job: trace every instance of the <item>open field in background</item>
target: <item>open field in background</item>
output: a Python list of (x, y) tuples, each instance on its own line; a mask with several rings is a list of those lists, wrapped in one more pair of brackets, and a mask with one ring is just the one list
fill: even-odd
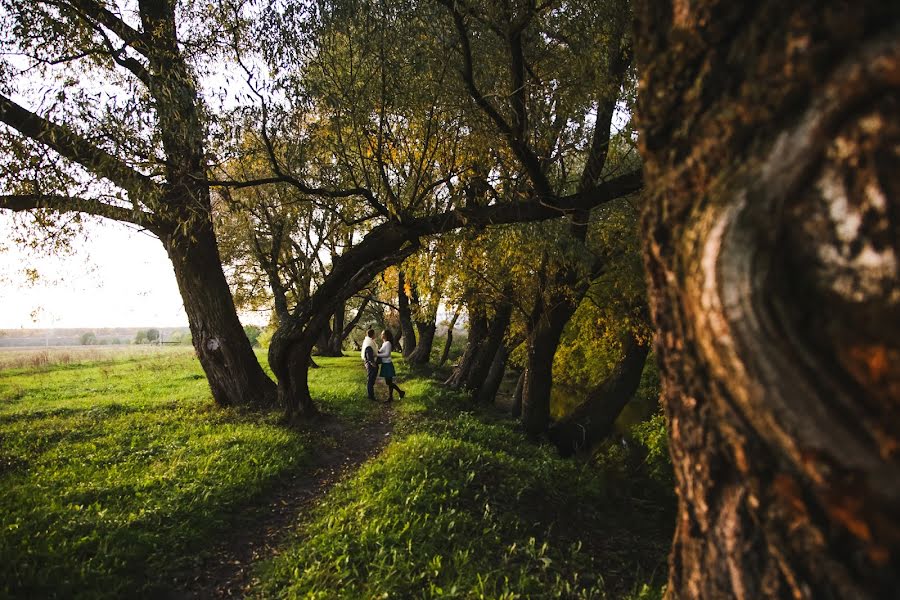
[[(309, 472), (316, 452), (345, 453), (337, 438), (318, 426), (299, 428), (280, 425), (278, 412), (260, 414), (214, 408), (201, 370), (190, 348), (85, 348), (27, 367), (29, 352), (16, 355), (19, 366), (0, 370), (0, 597), (179, 597), (195, 572), (216, 559), (215, 545), (246, 520), (266, 511), (278, 485)], [(647, 495), (631, 475), (618, 474), (624, 463), (607, 466), (558, 459), (552, 450), (527, 442), (510, 421), (480, 410), (426, 378), (413, 378), (398, 361), (406, 399), (390, 412), (396, 425), (386, 448), (298, 517), (296, 532), (282, 541), (276, 557), (257, 563), (251, 593), (263, 597), (382, 597), (539, 597), (652, 598), (658, 595), (671, 528), (670, 508)], [(359, 358), (317, 358), (322, 368), (310, 370), (311, 390), (321, 408), (346, 430), (366, 430), (386, 409), (366, 400)]]
[(26, 348), (12, 347), (0, 347), (0, 371), (15, 369), (33, 369), (89, 363), (125, 361), (156, 356), (178, 355), (193, 356), (194, 351), (191, 346), (120, 345), (119, 345), (111, 346), (94, 346), (30, 347)]

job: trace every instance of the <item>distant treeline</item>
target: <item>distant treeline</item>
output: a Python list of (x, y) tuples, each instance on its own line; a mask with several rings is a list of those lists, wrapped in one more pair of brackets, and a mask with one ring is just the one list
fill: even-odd
[(0, 330), (0, 347), (70, 346), (87, 345), (124, 345), (138, 343), (161, 343), (190, 344), (191, 338), (189, 329), (185, 327), (166, 327), (152, 328), (124, 327), (122, 328), (65, 328), (43, 329), (10, 329)]

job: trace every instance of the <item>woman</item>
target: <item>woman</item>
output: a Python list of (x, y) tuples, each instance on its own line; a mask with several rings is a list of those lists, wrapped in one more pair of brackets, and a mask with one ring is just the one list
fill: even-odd
[(388, 401), (393, 401), (393, 391), (396, 389), (401, 399), (405, 396), (405, 392), (393, 383), (393, 378), (397, 375), (392, 362), (391, 356), (393, 337), (390, 331), (384, 330), (382, 334), (383, 343), (376, 356), (381, 359), (381, 363), (380, 376), (384, 378), (389, 390), (389, 396)]

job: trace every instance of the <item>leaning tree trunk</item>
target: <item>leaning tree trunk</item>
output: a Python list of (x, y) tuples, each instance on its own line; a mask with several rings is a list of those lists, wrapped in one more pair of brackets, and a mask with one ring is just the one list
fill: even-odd
[(584, 402), (577, 406), (573, 412), (555, 423), (548, 429), (548, 438), (558, 449), (562, 456), (569, 456), (581, 450), (588, 450), (612, 432), (615, 421), (638, 389), (649, 350), (649, 345), (629, 336), (623, 345), (623, 357), (616, 365), (610, 375), (595, 389), (590, 392)]
[(194, 348), (208, 380), (214, 400), (219, 406), (237, 406), (244, 405), (265, 406), (274, 404), (276, 395), (275, 385), (262, 369), (238, 320), (231, 293), (222, 270), (212, 223), (204, 215), (193, 215), (189, 238), (177, 231), (160, 236), (171, 260), (189, 323)]
[(845, 3), (812, 1), (737, 3), (723, 0), (643, 3), (639, 11), (638, 72), (643, 75), (639, 103), (640, 139), (651, 197), (643, 216), (644, 249), (679, 503), (667, 592), (669, 598), (890, 598), (900, 590), (900, 294), (897, 281), (900, 261), (900, 3), (870, 0)]
[(520, 374), (513, 392), (510, 413), (512, 417), (517, 419), (521, 417), (522, 409), (522, 401), (524, 386), (527, 376), (527, 371), (523, 370)]

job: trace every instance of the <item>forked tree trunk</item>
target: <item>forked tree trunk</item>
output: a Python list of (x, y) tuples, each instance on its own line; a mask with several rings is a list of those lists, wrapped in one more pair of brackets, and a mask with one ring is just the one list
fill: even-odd
[(536, 436), (545, 432), (550, 423), (550, 406), (552, 383), (552, 370), (554, 357), (564, 328), (577, 308), (572, 298), (560, 298), (558, 302), (542, 311), (537, 321), (533, 324), (527, 343), (526, 376), (523, 383), (521, 407), (521, 416), (524, 429), (530, 436)]
[(585, 401), (575, 408), (573, 412), (555, 423), (548, 430), (548, 438), (556, 446), (562, 456), (569, 456), (581, 450), (590, 450), (594, 445), (612, 433), (615, 421), (638, 389), (650, 346), (629, 336), (623, 345), (623, 356), (611, 373), (596, 389), (591, 391)]
[(513, 306), (510, 301), (504, 300), (496, 304), (494, 315), (491, 320), (486, 338), (477, 351), (464, 383), (464, 388), (476, 394), (486, 380), (499, 350), (503, 345), (504, 339), (510, 324)]
[(900, 3), (870, 0), (847, 3), (704, 0), (693, 2), (644, 2), (638, 13), (638, 72), (642, 74), (639, 114), (642, 150), (650, 193), (643, 218), (644, 250), (679, 503), (667, 590), (668, 598), (891, 598), (900, 588), (900, 296), (898, 291), (900, 160)]
[(480, 306), (470, 307), (470, 317), (466, 347), (458, 365), (445, 384), (454, 389), (459, 389), (463, 387), (468, 379), (469, 373), (483, 344), (487, 338), (489, 330), (489, 321), (487, 315)]
[(193, 345), (209, 383), (214, 400), (218, 406), (269, 406), (275, 403), (276, 386), (262, 369), (238, 320), (232, 297), (222, 269), (212, 225), (207, 218), (195, 214), (189, 240), (176, 233), (164, 236), (162, 240), (171, 260), (191, 330)]

